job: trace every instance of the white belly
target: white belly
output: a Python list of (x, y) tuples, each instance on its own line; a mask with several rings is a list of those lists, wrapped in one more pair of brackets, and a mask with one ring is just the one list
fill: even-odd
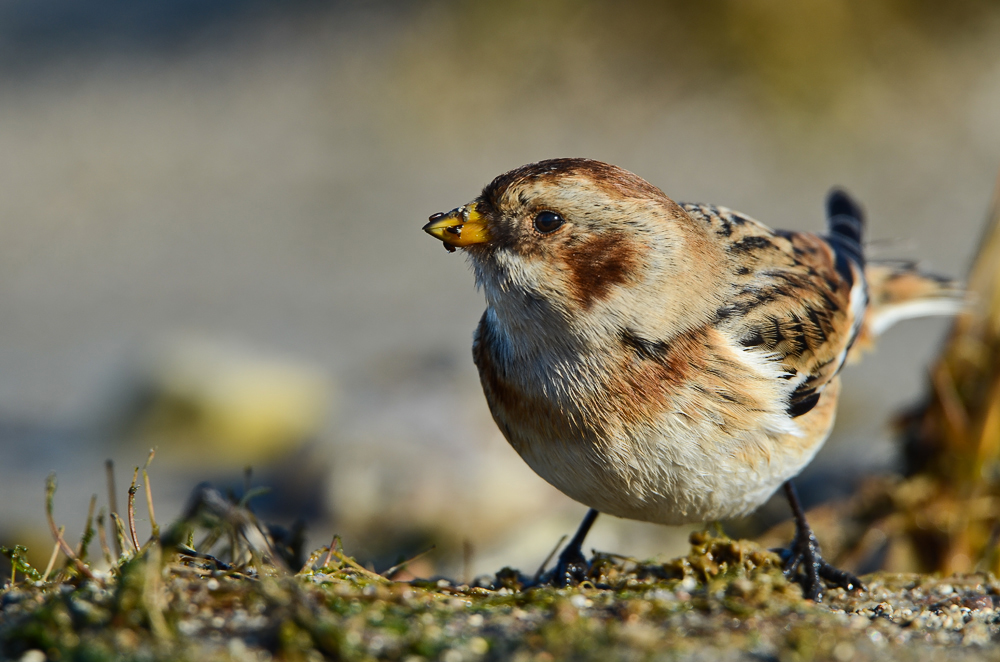
[(723, 435), (710, 423), (695, 424), (676, 414), (668, 415), (660, 428), (639, 439), (615, 443), (584, 441), (525, 445), (518, 449), (525, 461), (543, 478), (572, 498), (601, 512), (620, 517), (672, 525), (726, 519), (746, 515), (760, 506), (786, 481), (798, 474), (813, 458), (827, 437), (832, 426), (838, 383), (811, 413), (794, 420), (802, 425), (795, 433), (746, 432), (737, 437)]
[[(563, 444), (549, 452), (522, 455), (527, 463), (543, 478), (572, 498), (601, 512), (624, 518), (674, 525), (739, 517), (758, 508), (786, 481), (799, 473), (822, 444), (817, 443), (811, 453), (794, 455), (776, 452), (753, 463), (740, 452), (705, 452), (695, 440), (674, 438), (641, 443), (634, 453), (608, 453), (591, 445), (568, 446)], [(774, 447), (774, 440), (765, 440), (761, 442)]]

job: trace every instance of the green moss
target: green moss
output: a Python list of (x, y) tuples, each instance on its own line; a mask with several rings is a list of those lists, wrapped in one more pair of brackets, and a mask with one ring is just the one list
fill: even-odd
[[(283, 565), (263, 561), (259, 550), (233, 546), (231, 564), (212, 557), (207, 550), (163, 551), (155, 540), (122, 560), (109, 574), (87, 579), (84, 573), (60, 573), (62, 580), (45, 583), (24, 580), (0, 593), (0, 656), (17, 659), (34, 648), (58, 660), (242, 660), (246, 653), (266, 653), (276, 660), (542, 660), (569, 659), (586, 661), (708, 658), (747, 654), (784, 660), (840, 659), (881, 660), (881, 646), (894, 645), (919, 652), (924, 635), (947, 647), (950, 659), (962, 659), (962, 644), (975, 647), (998, 637), (997, 613), (991, 608), (1000, 588), (990, 575), (959, 578), (876, 575), (868, 578), (870, 592), (861, 595), (829, 590), (825, 606), (803, 601), (799, 587), (784, 578), (779, 557), (754, 543), (707, 532), (692, 534), (689, 554), (662, 564), (597, 554), (583, 585), (565, 589), (534, 585), (518, 571), (505, 567), (489, 586), (466, 586), (443, 580), (394, 583), (369, 571), (339, 550), (317, 550), (305, 568), (293, 576)], [(227, 540), (248, 520), (215, 518), (207, 540)], [(171, 527), (184, 541), (192, 524)]]

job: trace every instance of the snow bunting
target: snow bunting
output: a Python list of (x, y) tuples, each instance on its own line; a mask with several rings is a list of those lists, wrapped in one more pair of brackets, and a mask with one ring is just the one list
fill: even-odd
[(892, 322), (908, 315), (954, 311), (959, 297), (949, 282), (922, 276), (906, 264), (866, 265), (862, 247), (862, 210), (844, 192), (832, 191), (827, 202), (828, 235), (773, 230), (747, 216), (723, 207), (677, 203), (638, 176), (614, 166), (586, 159), (553, 159), (520, 167), (494, 179), (474, 201), (450, 212), (433, 215), (424, 229), (451, 250), (464, 248), (488, 304), (474, 336), (473, 353), (490, 410), (504, 436), (532, 469), (562, 492), (592, 508), (551, 575), (559, 585), (580, 577), (587, 567), (580, 546), (598, 512), (668, 525), (733, 518), (752, 512), (784, 484), (796, 518), (797, 534), (785, 561), (788, 573), (801, 579), (807, 598), (821, 599), (824, 578), (847, 588), (860, 587), (858, 579), (823, 562), (789, 480), (808, 464), (831, 432), (840, 384), (838, 373), (859, 338), (870, 339)]

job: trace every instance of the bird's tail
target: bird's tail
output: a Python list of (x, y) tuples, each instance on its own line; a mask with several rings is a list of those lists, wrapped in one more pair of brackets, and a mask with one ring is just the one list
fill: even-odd
[(920, 271), (916, 263), (908, 261), (866, 260), (863, 247), (864, 231), (864, 216), (860, 205), (841, 189), (833, 189), (827, 197), (828, 240), (837, 255), (837, 269), (844, 274), (847, 258), (863, 269), (867, 290), (867, 304), (866, 311), (851, 351), (852, 357), (871, 347), (875, 339), (896, 322), (917, 317), (957, 314), (967, 303), (963, 286), (957, 281)]
[(865, 260), (863, 247), (864, 225), (864, 216), (860, 205), (843, 190), (835, 188), (828, 193), (826, 205), (829, 233), (827, 240), (834, 248), (837, 258), (837, 270), (843, 272), (847, 270), (846, 277), (851, 280), (849, 268), (846, 263), (847, 258), (864, 270)]
[(907, 261), (872, 261), (864, 268), (869, 290), (869, 305), (864, 324), (870, 336), (877, 337), (896, 322), (917, 317), (958, 314), (967, 304), (967, 298), (962, 284), (956, 280), (920, 271), (916, 263)]

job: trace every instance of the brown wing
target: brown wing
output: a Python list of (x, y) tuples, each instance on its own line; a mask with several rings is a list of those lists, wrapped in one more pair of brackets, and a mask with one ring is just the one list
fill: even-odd
[(787, 412), (793, 417), (805, 414), (815, 406), (823, 389), (837, 374), (855, 337), (866, 304), (863, 273), (852, 260), (845, 260), (826, 240), (814, 234), (776, 231), (731, 210), (703, 205), (682, 205), (693, 218), (709, 224), (727, 247), (734, 284), (725, 304), (718, 309), (716, 327), (743, 346), (757, 348), (769, 353), (785, 367), (787, 379), (798, 383), (790, 397)]

